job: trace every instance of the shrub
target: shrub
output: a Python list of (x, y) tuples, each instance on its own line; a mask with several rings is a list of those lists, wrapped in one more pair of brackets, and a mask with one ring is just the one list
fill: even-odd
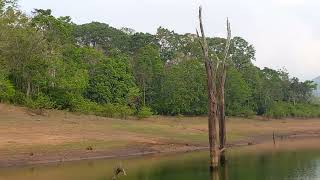
[(50, 109), (54, 107), (54, 104), (48, 96), (42, 93), (39, 93), (35, 98), (36, 107), (42, 109)]
[(3, 101), (9, 101), (13, 98), (15, 94), (15, 90), (14, 87), (10, 81), (5, 79), (5, 78), (0, 77), (0, 102)]
[(138, 118), (142, 119), (143, 118), (147, 118), (153, 115), (151, 108), (144, 106), (145, 107), (141, 107), (141, 108), (138, 112), (137, 114)]
[(41, 107), (43, 108), (50, 108), (54, 106), (55, 108), (62, 109), (68, 109), (69, 111), (82, 113), (86, 114), (90, 114), (107, 117), (116, 118), (127, 118), (132, 115), (134, 111), (132, 109), (125, 105), (115, 104), (99, 104), (83, 97), (81, 94), (75, 93), (68, 93), (56, 92), (50, 94), (53, 99), (55, 99), (55, 103), (54, 104), (50, 104), (49, 98), (44, 98), (48, 96), (41, 96), (37, 98), (37, 101), (31, 100), (27, 98), (24, 98), (28, 105), (26, 106), (31, 107), (36, 107), (40, 105), (41, 104), (46, 106)]
[(126, 119), (130, 116), (134, 114), (134, 112), (130, 107), (122, 105), (118, 105), (117, 107), (118, 111), (116, 114), (117, 116), (121, 118)]
[(51, 101), (49, 97), (42, 93), (40, 93), (38, 94), (32, 98), (25, 98), (25, 104), (28, 108), (35, 109), (50, 109), (54, 107), (54, 103)]
[(99, 106), (98, 104), (87, 99), (86, 99), (80, 95), (73, 94), (69, 94), (67, 100), (69, 108), (71, 111), (85, 113), (85, 114), (89, 114), (93, 113), (97, 111), (99, 111)]
[(256, 113), (248, 107), (241, 105), (237, 103), (235, 103), (231, 106), (226, 106), (226, 115), (231, 116), (250, 117), (256, 115)]
[(95, 114), (101, 116), (115, 118), (121, 118), (125, 119), (132, 115), (134, 111), (129, 107), (124, 105), (115, 104), (107, 104), (105, 105), (100, 105), (99, 111), (98, 109), (95, 113)]
[(26, 103), (26, 98), (25, 94), (20, 91), (16, 91), (14, 95), (11, 100), (12, 102), (13, 103), (19, 105), (25, 105)]
[(295, 104), (283, 102), (274, 102), (267, 110), (266, 114), (264, 114), (268, 117), (277, 118), (294, 117), (307, 118), (320, 117), (320, 105), (314, 104), (298, 104), (300, 103)]

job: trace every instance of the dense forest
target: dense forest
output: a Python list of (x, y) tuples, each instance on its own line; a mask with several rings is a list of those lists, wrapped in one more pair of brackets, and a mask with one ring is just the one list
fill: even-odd
[[(207, 113), (206, 78), (201, 50), (195, 34), (179, 34), (159, 26), (156, 34), (136, 32), (129, 28), (117, 29), (103, 23), (96, 22), (80, 25), (74, 24), (69, 17), (55, 17), (51, 14), (51, 10), (35, 9), (29, 17), (17, 8), (17, 2), (0, 0), (0, 101), (25, 106), (34, 109), (58, 109), (99, 115), (103, 116), (124, 118), (131, 115), (135, 115), (142, 118), (152, 114), (167, 115), (203, 115)], [(233, 37), (230, 49), (230, 59), (232, 63), (228, 65), (226, 87), (226, 115), (231, 116), (240, 116), (263, 115), (273, 117), (285, 117), (289, 116), (306, 117), (313, 117), (320, 116), (320, 107), (312, 103), (312, 93), (316, 86), (312, 81), (301, 82), (298, 78), (291, 78), (285, 70), (275, 70), (268, 68), (261, 69), (252, 64), (255, 59), (255, 47), (241, 37)], [(222, 56), (226, 40), (222, 38), (215, 37), (208, 40), (211, 55)]]

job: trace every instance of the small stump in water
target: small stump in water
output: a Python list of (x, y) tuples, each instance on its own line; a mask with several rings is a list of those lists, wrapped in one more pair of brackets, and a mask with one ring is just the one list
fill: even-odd
[(91, 146), (89, 146), (85, 149), (88, 151), (92, 151), (93, 149), (93, 147)]
[(121, 164), (119, 165), (118, 166), (114, 168), (114, 177), (113, 175), (112, 180), (117, 180), (119, 176), (119, 175), (123, 174), (122, 175), (126, 176), (127, 175), (125, 170), (122, 166)]

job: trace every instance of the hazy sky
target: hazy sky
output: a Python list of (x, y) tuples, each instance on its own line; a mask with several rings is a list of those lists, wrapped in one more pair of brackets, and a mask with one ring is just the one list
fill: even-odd
[(204, 10), (205, 24), (208, 36), (225, 36), (225, 21), (228, 16), (231, 22), (233, 35), (243, 37), (256, 47), (256, 64), (260, 67), (269, 67), (277, 69), (286, 68), (290, 74), (303, 80), (312, 79), (320, 75), (320, 4), (320, 0), (89, 0), (20, 0), (20, 6), (25, 12), (29, 12), (35, 8), (52, 9), (55, 16), (71, 16), (75, 23), (85, 23), (93, 21), (103, 22), (115, 27), (130, 27), (137, 31), (155, 33), (158, 26), (162, 26), (180, 33), (194, 33), (197, 26), (197, 6), (202, 5)]

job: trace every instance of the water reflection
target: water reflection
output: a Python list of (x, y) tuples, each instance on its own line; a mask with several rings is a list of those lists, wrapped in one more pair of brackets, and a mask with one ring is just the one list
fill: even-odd
[(261, 152), (256, 152), (254, 149), (250, 151), (241, 151), (236, 150), (228, 151), (227, 158), (227, 163), (217, 171), (210, 173), (208, 166), (208, 152), (199, 152), (180, 155), (149, 157), (118, 160), (106, 160), (88, 161), (60, 164), (48, 166), (38, 166), (22, 168), (16, 168), (0, 169), (0, 180), (57, 180), (108, 180), (112, 177), (114, 166), (121, 162), (126, 170), (128, 176), (121, 176), (119, 180), (213, 180), (279, 180), (299, 180), (303, 179), (308, 180), (320, 180), (320, 153), (319, 149), (303, 150), (269, 151)]
[(221, 169), (214, 171), (210, 171), (209, 174), (210, 172), (210, 176), (209, 180), (229, 180), (228, 175), (228, 168), (227, 164), (225, 164), (221, 167), (219, 168)]

